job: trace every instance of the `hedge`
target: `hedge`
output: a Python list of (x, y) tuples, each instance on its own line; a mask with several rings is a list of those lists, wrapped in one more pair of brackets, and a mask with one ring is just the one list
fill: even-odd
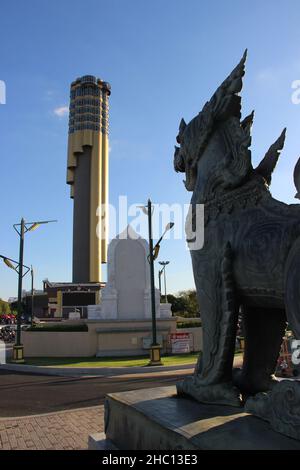
[(199, 322), (179, 322), (176, 324), (176, 328), (178, 329), (187, 328), (193, 328), (200, 327), (202, 326), (201, 322), (197, 321)]
[(89, 327), (85, 324), (73, 325), (64, 324), (60, 324), (62, 325), (44, 325), (46, 326), (38, 325), (27, 328), (26, 331), (38, 332), (87, 332)]

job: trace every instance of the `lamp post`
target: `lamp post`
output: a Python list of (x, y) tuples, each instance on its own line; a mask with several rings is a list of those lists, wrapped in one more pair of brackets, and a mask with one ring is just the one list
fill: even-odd
[(166, 232), (174, 226), (173, 222), (168, 223), (166, 227), (164, 232), (153, 248), (152, 225), (152, 215), (153, 209), (151, 200), (149, 198), (147, 206), (139, 206), (142, 210), (148, 217), (149, 248), (149, 252), (148, 259), (150, 267), (150, 276), (151, 298), (152, 326), (152, 343), (150, 349), (150, 360), (149, 365), (162, 365), (161, 360), (161, 346), (157, 342), (156, 314), (155, 297), (154, 265), (154, 261), (157, 257), (159, 252), (161, 242)]
[(16, 342), (13, 348), (13, 362), (18, 362), (16, 363), (24, 362), (24, 353), (23, 346), (21, 343), (21, 327), (22, 305), (22, 290), (23, 268), (24, 246), (24, 242), (25, 234), (30, 231), (34, 230), (43, 224), (47, 224), (52, 222), (56, 222), (56, 220), (39, 221), (31, 222), (25, 222), (24, 218), (22, 218), (21, 223), (12, 225), (18, 234), (20, 238), (19, 256), (18, 283), (18, 299), (17, 322), (17, 331)]
[(31, 326), (33, 326), (33, 321), (34, 303), (34, 271), (32, 265), (31, 266)]
[(161, 261), (158, 263), (164, 267), (159, 271), (160, 276), (159, 280), (160, 280), (160, 292), (161, 290), (161, 275), (164, 274), (164, 278), (165, 296), (165, 303), (167, 303), (167, 296), (166, 279), (166, 267), (169, 263), (169, 261)]
[(161, 286), (161, 276), (163, 273), (163, 269), (160, 269), (158, 273), (159, 284), (159, 288), (160, 294), (161, 296), (161, 289), (162, 291)]

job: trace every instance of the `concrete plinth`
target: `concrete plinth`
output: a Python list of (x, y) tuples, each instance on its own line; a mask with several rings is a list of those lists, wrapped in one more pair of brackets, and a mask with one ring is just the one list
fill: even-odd
[[(175, 386), (164, 387), (109, 394), (106, 399), (105, 412), (105, 430), (108, 443), (115, 445), (119, 450), (204, 450), (231, 449), (235, 450), (244, 449), (300, 449), (300, 442), (275, 432), (267, 422), (246, 413), (241, 409), (227, 406), (205, 405), (187, 398), (177, 398)], [(94, 439), (90, 439), (90, 448), (97, 448), (97, 443)]]

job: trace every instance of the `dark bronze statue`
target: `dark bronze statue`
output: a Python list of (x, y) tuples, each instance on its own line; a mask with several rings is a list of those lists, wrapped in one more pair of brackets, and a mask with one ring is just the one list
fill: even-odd
[[(205, 217), (204, 244), (202, 249), (191, 250), (191, 254), (194, 276), (201, 313), (203, 329), (203, 351), (197, 364), (194, 376), (178, 384), (178, 393), (192, 396), (200, 402), (236, 405), (241, 405), (241, 394), (247, 396), (270, 390), (277, 384), (273, 375), (287, 321), (298, 339), (300, 336), (300, 205), (286, 205), (272, 198), (269, 188), (273, 172), (284, 144), (285, 130), (269, 149), (259, 165), (253, 169), (250, 148), (251, 139), (250, 132), (254, 113), (241, 120), (241, 97), (237, 94), (241, 91), (246, 57), (246, 52), (241, 61), (206, 104), (200, 113), (187, 124), (181, 120), (174, 159), (175, 170), (186, 173), (185, 189), (192, 192), (191, 206), (194, 210), (197, 204), (204, 204)], [(238, 314), (242, 311), (245, 337), (244, 361), (242, 369), (233, 371), (233, 366)], [(295, 168), (294, 178), (298, 194), (300, 183), (300, 163)], [(196, 225), (195, 231), (202, 229)], [(284, 180), (281, 184), (290, 184)]]

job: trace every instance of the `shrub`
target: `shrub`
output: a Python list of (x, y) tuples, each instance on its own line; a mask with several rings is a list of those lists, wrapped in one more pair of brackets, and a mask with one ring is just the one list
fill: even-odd
[(48, 325), (43, 325), (39, 324), (28, 328), (27, 331), (40, 332), (87, 332), (89, 327), (85, 324), (77, 324), (79, 325), (71, 324), (67, 324), (63, 323), (63, 324), (52, 325), (46, 324)]
[(201, 322), (197, 321), (199, 322), (178, 322), (176, 326), (178, 328), (176, 329), (189, 328), (193, 328), (200, 327), (202, 326)]

